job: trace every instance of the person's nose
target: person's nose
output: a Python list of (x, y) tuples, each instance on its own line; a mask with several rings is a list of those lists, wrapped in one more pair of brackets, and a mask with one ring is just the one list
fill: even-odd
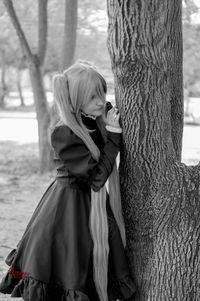
[(100, 98), (98, 98), (98, 100), (97, 104), (99, 107), (103, 107), (104, 105), (104, 101)]

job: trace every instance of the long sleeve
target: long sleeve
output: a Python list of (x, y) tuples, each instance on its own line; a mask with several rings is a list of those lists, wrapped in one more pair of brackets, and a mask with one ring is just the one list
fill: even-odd
[(91, 186), (94, 191), (97, 191), (104, 185), (112, 171), (115, 160), (119, 150), (120, 144), (121, 134), (108, 132), (107, 142), (105, 145), (98, 161), (94, 160), (89, 150), (80, 138), (75, 135), (68, 127), (63, 125), (55, 128), (51, 136), (51, 142), (54, 149), (59, 158), (65, 166), (69, 173), (74, 176), (81, 178), (86, 179)]
[(107, 142), (104, 147), (103, 151), (100, 156), (98, 163), (94, 168), (91, 173), (90, 182), (91, 186), (94, 191), (97, 191), (104, 185), (112, 171), (118, 152), (119, 152), (120, 142), (121, 135), (118, 133), (116, 133), (108, 132)]

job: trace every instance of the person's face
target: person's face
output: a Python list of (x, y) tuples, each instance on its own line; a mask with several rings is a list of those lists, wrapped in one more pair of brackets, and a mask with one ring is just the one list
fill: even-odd
[(101, 116), (103, 113), (104, 109), (104, 105), (105, 101), (104, 101), (95, 93), (94, 92), (91, 98), (88, 102), (88, 103), (83, 106), (82, 109), (83, 113), (88, 114), (86, 115), (91, 115), (95, 117)]

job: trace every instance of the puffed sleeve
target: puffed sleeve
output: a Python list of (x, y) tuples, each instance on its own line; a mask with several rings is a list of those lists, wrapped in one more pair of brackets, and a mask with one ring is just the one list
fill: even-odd
[(117, 155), (119, 151), (121, 135), (122, 134), (109, 132), (106, 143), (98, 161), (94, 160), (89, 150), (82, 140), (78, 137), (66, 126), (62, 125), (55, 128), (51, 135), (51, 142), (54, 149), (60, 159), (66, 166), (68, 171), (73, 175), (78, 177), (82, 177), (88, 180), (89, 183), (94, 191), (98, 191), (104, 185), (112, 171), (115, 160)]

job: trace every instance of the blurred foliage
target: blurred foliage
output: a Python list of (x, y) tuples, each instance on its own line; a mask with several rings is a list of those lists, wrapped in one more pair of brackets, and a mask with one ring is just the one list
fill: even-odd
[[(103, 74), (107, 77), (108, 81), (112, 81), (111, 65), (106, 43), (107, 35), (107, 23), (106, 0), (101, 1), (97, 0), (79, 0), (77, 38), (75, 59), (79, 58), (92, 61), (101, 69)], [(183, 0), (183, 38), (184, 60), (184, 84), (190, 95), (200, 96), (200, 67), (200, 24), (192, 24), (192, 16), (200, 10), (195, 4), (195, 0)], [(59, 62), (61, 54), (61, 46), (64, 29), (64, 1), (49, 0), (48, 7), (48, 42), (46, 60), (45, 58), (44, 72), (50, 75), (58, 69)], [(0, 36), (0, 54), (3, 49), (6, 53), (5, 58), (7, 66), (14, 66), (17, 68), (24, 68), (23, 55), (19, 44), (18, 39), (3, 5), (1, 1), (0, 6), (0, 25), (1, 29)], [(37, 13), (38, 15), (37, 1), (25, 0), (27, 1), (14, 1), (14, 5), (21, 24), (24, 31), (33, 51), (37, 49)]]
[[(75, 59), (81, 58), (81, 59), (93, 61), (101, 68), (110, 70), (110, 60), (108, 52), (106, 45), (107, 33), (107, 23), (106, 4), (106, 0), (101, 1), (95, 0), (79, 0), (78, 5), (78, 18), (77, 37)], [(48, 47), (46, 63), (45, 68), (51, 71), (58, 69), (58, 62), (60, 58), (64, 19), (64, 1), (57, 1), (49, 0), (49, 32)]]
[[(195, 97), (195, 96), (200, 97), (200, 8), (196, 5), (194, 1), (190, 0), (184, 0), (183, 3), (183, 63), (184, 83), (184, 87), (187, 91), (187, 95)], [(199, 13), (199, 24), (194, 24), (192, 21), (192, 16), (197, 13)]]
[[(112, 77), (110, 66), (110, 60), (106, 44), (107, 17), (106, 10), (106, 0), (102, 1), (94, 0), (79, 0), (77, 37), (75, 59), (82, 58), (80, 59), (89, 60), (95, 63), (100, 69), (105, 70), (104, 74), (108, 74)], [(64, 31), (64, 9), (65, 1), (48, 0), (48, 39), (47, 52), (44, 67), (44, 72), (51, 74), (59, 69), (59, 62), (61, 54), (61, 48)], [(23, 63), (23, 54), (19, 44), (18, 38), (2, 3), (0, 5), (0, 25), (1, 29), (0, 38), (0, 51), (2, 47), (6, 52), (6, 65), (9, 66), (19, 67), (19, 60), (20, 62), (20, 68), (25, 68), (26, 65)], [(25, 0), (27, 1), (14, 1), (13, 3), (18, 17), (27, 39), (32, 50), (36, 52), (37, 50), (37, 34), (38, 26), (37, 22), (38, 18), (38, 14), (37, 1)]]
[(184, 24), (184, 34), (183, 53), (183, 57), (184, 65), (183, 63), (184, 79), (184, 85), (187, 90), (188, 88), (189, 96), (200, 96), (200, 24), (195, 26), (188, 23), (186, 24)]
[(192, 19), (191, 18), (194, 13), (198, 13), (198, 7), (193, 0), (183, 0), (182, 3), (182, 14), (183, 24), (187, 23), (191, 23)]

